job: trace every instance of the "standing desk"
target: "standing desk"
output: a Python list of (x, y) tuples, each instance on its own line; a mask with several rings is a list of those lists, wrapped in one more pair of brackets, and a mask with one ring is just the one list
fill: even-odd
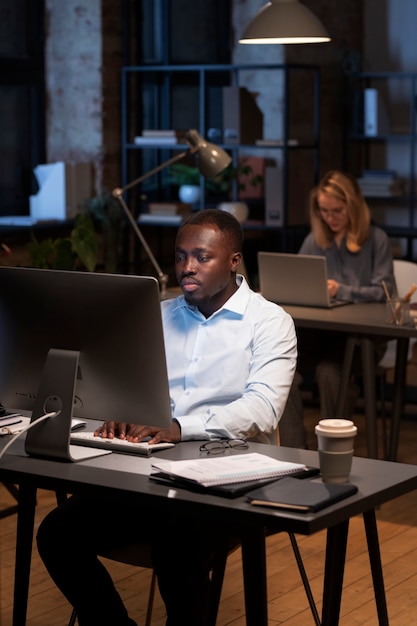
[[(148, 477), (152, 460), (114, 453), (79, 463), (67, 463), (30, 458), (25, 455), (22, 441), (18, 440), (0, 462), (0, 479), (20, 486), (17, 534), (13, 626), (24, 626), (26, 622), (31, 556), (37, 488), (74, 493), (93, 494), (122, 501), (140, 503), (145, 511), (151, 507), (169, 519), (177, 514), (186, 515), (197, 523), (201, 519), (212, 521), (215, 525), (232, 525), (234, 534), (241, 539), (246, 615), (246, 625), (251, 626), (268, 626), (267, 612), (265, 527), (272, 532), (284, 531), (309, 535), (327, 528), (327, 538), (323, 595), (322, 626), (338, 626), (349, 523), (351, 517), (362, 514), (364, 519), (379, 622), (380, 626), (389, 626), (375, 514), (375, 509), (384, 503), (417, 488), (417, 466), (364, 458), (354, 457), (351, 476), (351, 481), (358, 486), (358, 493), (317, 513), (300, 513), (281, 511), (250, 505), (244, 496), (234, 499), (192, 492), (185, 489), (174, 489), (151, 482)], [(251, 443), (248, 451), (256, 451), (281, 459), (318, 466), (318, 452)], [(172, 449), (159, 452), (157, 456), (174, 460), (200, 457), (199, 442), (182, 442)], [(230, 449), (225, 454), (244, 453)]]
[(359, 303), (327, 309), (310, 307), (282, 305), (293, 318), (297, 327), (346, 333), (348, 339), (344, 358), (337, 410), (337, 416), (343, 416), (354, 347), (359, 342), (361, 352), (367, 436), (368, 457), (377, 458), (377, 432), (376, 423), (377, 407), (375, 385), (376, 372), (374, 338), (379, 337), (385, 340), (396, 339), (397, 343), (394, 383), (394, 396), (392, 410), (392, 421), (388, 455), (388, 460), (396, 460), (398, 446), (400, 423), (404, 402), (406, 368), (409, 339), (417, 336), (417, 330), (414, 325), (400, 326), (391, 325), (386, 322), (386, 303)]

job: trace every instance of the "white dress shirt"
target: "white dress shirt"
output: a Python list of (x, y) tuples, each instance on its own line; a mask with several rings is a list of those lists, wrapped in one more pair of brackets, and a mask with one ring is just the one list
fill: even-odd
[(196, 307), (189, 306), (182, 295), (173, 300), (168, 300), (161, 303), (171, 401), (172, 415), (180, 423), (182, 440), (224, 438), (246, 438), (262, 442), (275, 442), (275, 431), (284, 409), (295, 370), (297, 353), (295, 328), (292, 318), (280, 307), (252, 291), (243, 277), (237, 276), (239, 288), (222, 307), (207, 319)]

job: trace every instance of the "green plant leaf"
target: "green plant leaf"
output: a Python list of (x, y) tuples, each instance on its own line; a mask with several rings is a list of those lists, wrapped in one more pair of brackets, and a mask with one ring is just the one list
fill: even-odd
[(92, 272), (96, 269), (98, 253), (98, 243), (97, 238), (91, 218), (87, 220), (79, 220), (75, 227), (71, 233), (71, 242), (72, 250), (79, 258), (88, 271)]
[(67, 270), (74, 270), (75, 259), (72, 248), (71, 241), (69, 238), (62, 238), (56, 239), (53, 243), (53, 255), (50, 261), (50, 266), (52, 269)]
[(192, 167), (185, 164), (177, 163), (179, 164), (174, 164), (169, 167), (169, 182), (176, 185), (180, 186), (185, 185), (199, 185), (201, 175), (199, 169), (196, 167)]
[(42, 242), (38, 242), (32, 233), (32, 239), (28, 245), (28, 249), (31, 261), (31, 265), (36, 268), (47, 269), (51, 267), (51, 263), (54, 255), (54, 243), (51, 238), (43, 240)]

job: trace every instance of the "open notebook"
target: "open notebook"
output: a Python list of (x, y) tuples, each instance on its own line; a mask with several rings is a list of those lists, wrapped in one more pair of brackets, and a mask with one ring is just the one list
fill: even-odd
[(236, 455), (225, 455), (186, 460), (174, 461), (158, 458), (152, 463), (151, 480), (170, 486), (175, 486), (232, 498), (243, 494), (257, 486), (264, 485), (289, 474), (298, 478), (305, 478), (318, 474), (320, 469), (299, 463), (282, 461), (259, 453), (245, 453)]
[(325, 257), (319, 256), (283, 253), (258, 252), (258, 264), (260, 291), (265, 298), (279, 304), (287, 304), (326, 308), (349, 304), (349, 301), (331, 299), (328, 292), (327, 283), (327, 267)]

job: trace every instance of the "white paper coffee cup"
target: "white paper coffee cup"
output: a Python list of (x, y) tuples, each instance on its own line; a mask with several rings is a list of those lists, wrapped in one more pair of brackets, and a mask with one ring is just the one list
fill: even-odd
[(320, 469), (323, 481), (328, 482), (337, 482), (341, 483), (349, 481), (353, 454), (354, 440), (357, 433), (357, 428), (352, 421), (338, 418), (320, 420), (315, 429), (318, 441), (318, 446)]

